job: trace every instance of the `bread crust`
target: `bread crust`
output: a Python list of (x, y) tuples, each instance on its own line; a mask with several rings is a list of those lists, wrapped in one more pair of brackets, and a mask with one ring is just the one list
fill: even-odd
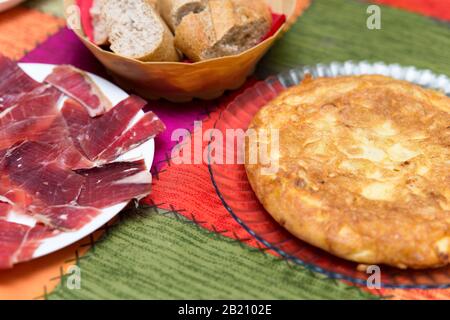
[(160, 14), (167, 24), (172, 31), (174, 31), (181, 21), (183, 17), (191, 13), (198, 13), (202, 11), (206, 8), (207, 2), (206, 0), (157, 0)]
[[(262, 0), (210, 0), (205, 10), (199, 13), (192, 13), (184, 17), (176, 29), (175, 34), (175, 46), (181, 50), (187, 57), (194, 61), (200, 61), (240, 53), (256, 45), (259, 41), (268, 31), (272, 23), (272, 18), (268, 5)], [(238, 38), (242, 35), (242, 39)]]
[(272, 22), (272, 14), (269, 7), (265, 1), (237, 0), (232, 0), (240, 15), (246, 15), (247, 17), (251, 17), (258, 18), (263, 17), (263, 19), (267, 21)]
[[(250, 128), (259, 131), (269, 128), (280, 130), (279, 169), (275, 174), (266, 175), (261, 170), (268, 165), (246, 163), (246, 169), (251, 186), (264, 207), (276, 220), (296, 237), (342, 258), (365, 264), (384, 264), (402, 268), (417, 269), (439, 267), (449, 264), (450, 242), (450, 99), (443, 94), (404, 82), (381, 76), (357, 76), (308, 80), (299, 86), (289, 89), (262, 109), (253, 119)], [(266, 142), (258, 139), (258, 147)]]

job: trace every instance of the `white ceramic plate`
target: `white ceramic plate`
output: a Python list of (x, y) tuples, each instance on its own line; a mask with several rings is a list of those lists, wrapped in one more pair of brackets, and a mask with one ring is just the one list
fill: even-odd
[(25, 0), (0, 0), (0, 12), (4, 11), (13, 7), (24, 1)]
[[(53, 237), (44, 240), (34, 253), (33, 258), (37, 258), (61, 249), (85, 237), (98, 229), (118, 214), (129, 202), (124, 202), (108, 208), (103, 209), (101, 214), (89, 223), (79, 230), (75, 232), (64, 232)], [(128, 152), (116, 160), (129, 160), (144, 159), (146, 166), (150, 171), (154, 156), (154, 140), (152, 139), (139, 147)], [(115, 85), (104, 79), (90, 73), (88, 74), (110, 100), (114, 106), (124, 99), (128, 97), (128, 94)], [(37, 81), (42, 82), (51, 72), (55, 66), (47, 64), (24, 63), (19, 65), (27, 74)], [(15, 222), (30, 225), (35, 223), (34, 219), (25, 218), (22, 216), (17, 216)], [(134, 120), (134, 122), (138, 121), (145, 113), (141, 111)]]

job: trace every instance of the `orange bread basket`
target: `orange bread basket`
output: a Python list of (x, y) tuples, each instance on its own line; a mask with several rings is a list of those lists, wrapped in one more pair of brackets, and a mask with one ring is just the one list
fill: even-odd
[(185, 102), (194, 98), (207, 99), (212, 99), (222, 95), (225, 90), (238, 89), (254, 71), (257, 64), (278, 38), (290, 27), (309, 4), (310, 0), (267, 0), (274, 13), (286, 15), (286, 21), (274, 34), (263, 41), (258, 45), (238, 55), (214, 59), (195, 63), (175, 62), (144, 62), (122, 56), (106, 50), (92, 43), (83, 31), (80, 14), (74, 14), (78, 8), (76, 0), (65, 0), (65, 9), (68, 25), (77, 35), (84, 44), (106, 68), (118, 84), (125, 89), (133, 91), (145, 98), (153, 99), (162, 98), (175, 102)]

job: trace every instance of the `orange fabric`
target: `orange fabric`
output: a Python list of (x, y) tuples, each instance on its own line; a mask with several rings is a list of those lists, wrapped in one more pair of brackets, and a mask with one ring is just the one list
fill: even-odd
[(0, 14), (0, 52), (5, 55), (15, 60), (19, 59), (29, 51), (33, 49), (40, 43), (47, 39), (49, 35), (56, 33), (60, 28), (64, 26), (64, 20), (42, 13), (36, 10), (22, 7), (17, 7)]
[[(146, 201), (168, 210), (176, 211), (190, 219), (195, 221), (200, 225), (211, 231), (217, 232), (229, 237), (242, 240), (253, 246), (258, 246), (257, 242), (232, 218), (218, 197), (211, 182), (210, 175), (206, 164), (187, 164), (175, 165), (171, 164), (160, 171), (154, 180), (154, 183), (151, 196)], [(209, 119), (203, 122), (203, 131), (213, 127), (214, 123), (218, 117), (220, 112), (225, 106), (224, 104), (219, 110), (211, 114)], [(207, 142), (203, 142), (203, 150), (207, 146)]]
[[(0, 300), (20, 300), (41, 299), (45, 299), (45, 293), (50, 293), (60, 282), (60, 273), (65, 274), (70, 266), (76, 264), (76, 255), (83, 256), (89, 249), (90, 238), (86, 238), (66, 248), (49, 255), (33, 260), (29, 262), (16, 265), (13, 269), (0, 271)], [(101, 232), (96, 232), (95, 239), (101, 236)]]

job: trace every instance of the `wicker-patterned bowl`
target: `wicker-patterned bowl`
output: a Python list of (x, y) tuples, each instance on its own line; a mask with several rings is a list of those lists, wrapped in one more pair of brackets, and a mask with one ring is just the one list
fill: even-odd
[(244, 83), (247, 77), (253, 73), (257, 64), (278, 38), (290, 27), (309, 4), (311, 0), (267, 0), (274, 13), (286, 15), (286, 21), (276, 32), (258, 45), (238, 55), (220, 58), (194, 63), (172, 62), (143, 62), (125, 57), (103, 49), (91, 42), (83, 31), (80, 14), (74, 14), (78, 8), (76, 0), (65, 0), (65, 9), (68, 25), (77, 35), (84, 44), (107, 69), (118, 84), (125, 89), (131, 90), (144, 97), (152, 99), (161, 98), (176, 102), (182, 102), (192, 100), (193, 98), (212, 99), (222, 95), (225, 90), (237, 89)]

